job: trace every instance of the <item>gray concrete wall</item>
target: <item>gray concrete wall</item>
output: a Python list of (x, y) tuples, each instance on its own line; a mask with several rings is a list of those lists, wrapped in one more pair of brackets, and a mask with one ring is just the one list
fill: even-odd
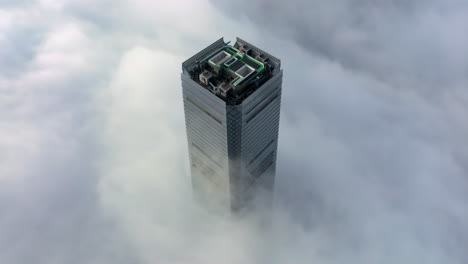
[(219, 207), (220, 206), (228, 208), (230, 199), (228, 169), (228, 159), (226, 125), (226, 113), (225, 102), (193, 81), (186, 74), (182, 74), (182, 80), (184, 107), (190, 163), (194, 193), (197, 198), (203, 200), (204, 203), (209, 202), (213, 206)]

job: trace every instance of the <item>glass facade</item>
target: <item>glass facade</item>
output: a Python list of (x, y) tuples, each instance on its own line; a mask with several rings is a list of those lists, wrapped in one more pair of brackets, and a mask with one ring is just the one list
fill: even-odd
[(252, 208), (258, 200), (271, 204), (274, 185), (281, 96), (282, 72), (279, 59), (241, 39), (237, 38), (236, 44), (230, 46), (221, 39), (193, 56), (182, 64), (182, 82), (184, 106), (191, 174), (194, 196), (203, 203), (211, 207), (229, 212), (238, 212), (245, 208)]

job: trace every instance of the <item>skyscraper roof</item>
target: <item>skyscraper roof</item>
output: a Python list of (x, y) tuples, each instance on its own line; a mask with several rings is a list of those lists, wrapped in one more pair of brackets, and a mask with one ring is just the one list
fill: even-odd
[(208, 47), (203, 53), (203, 56), (194, 60), (191, 58), (184, 63), (184, 70), (188, 71), (192, 79), (202, 86), (230, 104), (240, 104), (246, 97), (271, 78), (271, 76), (279, 71), (280, 67), (280, 60), (261, 50), (238, 38), (235, 44), (232, 46), (223, 41), (212, 47)]

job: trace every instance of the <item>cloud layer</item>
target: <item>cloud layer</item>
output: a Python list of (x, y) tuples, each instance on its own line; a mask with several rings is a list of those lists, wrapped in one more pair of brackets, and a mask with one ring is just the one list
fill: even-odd
[[(467, 122), (465, 116), (468, 109), (466, 31), (468, 6), (462, 1), (291, 1), (286, 5), (280, 1), (132, 1), (43, 1), (0, 2), (0, 188), (0, 263), (32, 263), (400, 263), (466, 263), (468, 180)], [(232, 40), (236, 34), (282, 58), (284, 77), (274, 221), (268, 233), (247, 219), (234, 221), (209, 215), (192, 204), (180, 81), (180, 66), (182, 61), (221, 36)]]

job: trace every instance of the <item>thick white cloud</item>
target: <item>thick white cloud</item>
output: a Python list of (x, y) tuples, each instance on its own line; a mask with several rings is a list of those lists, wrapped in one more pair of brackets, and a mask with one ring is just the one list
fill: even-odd
[[(51, 1), (0, 3), (0, 198), (0, 262), (5, 263), (299, 263), (464, 263), (468, 259), (463, 247), (468, 241), (465, 204), (468, 200), (466, 135), (468, 131), (466, 80), (466, 38), (459, 34), (466, 23), (466, 5), (433, 1), (371, 5), (366, 2), (301, 2), (259, 1), (238, 3), (242, 8), (203, 1)], [(180, 65), (183, 60), (224, 34), (230, 40), (237, 34), (283, 59), (284, 81), (276, 196), (276, 206), (273, 231), (266, 233), (249, 219), (233, 221), (208, 214), (192, 204), (180, 82)]]

